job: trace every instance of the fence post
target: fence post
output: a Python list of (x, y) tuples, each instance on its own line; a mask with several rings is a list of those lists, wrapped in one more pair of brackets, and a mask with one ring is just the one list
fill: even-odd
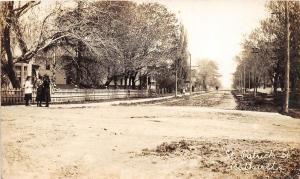
[(88, 89), (84, 89), (84, 101), (88, 101), (89, 100), (88, 95)]
[(91, 89), (93, 90), (93, 101), (95, 101), (95, 89)]
[(107, 99), (110, 99), (108, 87), (106, 86), (105, 85), (107, 95)]

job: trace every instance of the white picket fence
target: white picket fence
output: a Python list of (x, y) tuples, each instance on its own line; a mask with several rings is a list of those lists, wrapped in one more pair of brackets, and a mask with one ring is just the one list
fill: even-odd
[[(149, 94), (146, 90), (118, 89), (57, 89), (52, 91), (51, 96), (51, 103), (64, 103), (77, 102), (92, 101), (96, 101), (108, 99), (136, 98), (147, 97), (150, 95)], [(24, 104), (24, 91), (21, 89), (12, 89), (8, 90), (1, 90), (1, 101), (2, 105), (7, 105)], [(32, 97), (32, 102), (35, 103), (36, 92), (34, 89)]]

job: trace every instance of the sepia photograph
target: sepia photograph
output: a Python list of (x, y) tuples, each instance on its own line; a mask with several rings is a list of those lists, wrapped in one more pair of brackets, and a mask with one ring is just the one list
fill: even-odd
[(39, 0), (35, 1), (21, 0), (0, 0), (0, 161), (0, 179), (224, 179), (300, 179), (300, 0), (108, 0)]

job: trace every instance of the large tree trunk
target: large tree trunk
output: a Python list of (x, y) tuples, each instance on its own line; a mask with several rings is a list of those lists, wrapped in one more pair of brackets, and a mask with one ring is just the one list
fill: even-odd
[(22, 55), (24, 55), (28, 50), (27, 46), (23, 38), (24, 37), (21, 30), (18, 18), (14, 16), (13, 18), (14, 18), (12, 22), (13, 27), (14, 29), (15, 35), (16, 33), (16, 38), (17, 38), (20, 49), (22, 51)]
[(204, 75), (203, 80), (203, 90), (207, 91), (205, 90), (207, 90), (206, 83), (206, 77)]
[[(43, 49), (52, 44), (54, 41), (51, 43), (44, 41), (35, 47), (29, 50), (24, 39), (24, 35), (22, 33), (19, 22), (19, 18), (30, 9), (36, 5), (40, 4), (40, 1), (31, 1), (26, 3), (22, 6), (14, 9), (14, 1), (9, 1), (5, 2), (1, 2), (0, 5), (1, 12), (0, 16), (5, 20), (4, 27), (0, 30), (1, 40), (1, 62), (3, 65), (3, 71), (8, 77), (10, 81), (14, 88), (20, 88), (20, 82), (15, 73), (14, 63), (19, 61), (27, 62), (36, 55), (38, 51)], [(18, 44), (22, 53), (22, 55), (16, 58), (15, 62), (13, 60), (13, 56), (11, 48), (10, 36), (12, 30), (14, 30), (15, 35)], [(59, 39), (58, 37), (55, 41)]]
[[(78, 41), (77, 44), (77, 59), (76, 57), (77, 61), (76, 76), (76, 81), (77, 85), (80, 85), (82, 76), (82, 72), (81, 68), (82, 64), (82, 60), (83, 54), (82, 56), (83, 49), (83, 45), (81, 41)], [(81, 19), (81, 13), (82, 5), (83, 5), (81, 1), (78, 1), (78, 15), (77, 13), (78, 17), (77, 16), (79, 22)]]
[(136, 89), (136, 84), (135, 80), (138, 73), (139, 72), (135, 72), (133, 76), (132, 77), (132, 88), (135, 89)]
[(139, 78), (139, 90), (143, 89), (142, 88), (142, 78), (140, 73)]
[(274, 78), (273, 85), (274, 89), (274, 93), (277, 97), (278, 92), (277, 94), (278, 82), (278, 73), (276, 73)]
[(127, 78), (128, 80), (127, 74), (124, 78), (124, 89), (127, 89)]
[(117, 89), (117, 82), (118, 78), (115, 74), (113, 77), (114, 85), (114, 89)]
[(296, 90), (297, 79), (296, 74), (292, 74), (290, 77), (290, 89), (293, 94)]
[(131, 89), (132, 87), (132, 77), (133, 76), (129, 75), (128, 82), (128, 88)]
[(266, 80), (264, 75), (263, 77), (263, 89), (267, 88), (266, 87)]
[[(1, 6), (1, 10), (5, 18), (5, 25), (2, 32), (2, 38), (3, 36), (1, 43), (2, 43), (2, 47), (5, 51), (6, 52), (7, 60), (5, 63), (4, 61), (6, 60), (2, 59), (0, 60), (4, 62), (4, 63), (3, 69), (9, 78), (14, 88), (20, 88), (20, 82), (17, 77), (14, 69), (13, 56), (11, 49), (10, 34), (11, 27), (12, 23), (13, 13), (13, 1), (9, 1), (7, 2), (3, 2)], [(1, 52), (2, 54), (2, 50), (1, 48)]]

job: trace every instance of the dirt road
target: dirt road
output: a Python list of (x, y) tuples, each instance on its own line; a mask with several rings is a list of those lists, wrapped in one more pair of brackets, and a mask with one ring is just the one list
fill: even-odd
[[(256, 178), (269, 176), (280, 177), (287, 175), (296, 178), (300, 167), (300, 120), (274, 113), (264, 113), (218, 109), (210, 107), (150, 105), (142, 106), (110, 106), (98, 104), (100, 105), (87, 108), (41, 108), (20, 106), (8, 107), (1, 107), (1, 125), (3, 154), (4, 158), (3, 179), (36, 178), (46, 179), (61, 178), (210, 178)], [(264, 168), (253, 168), (255, 167), (269, 165), (269, 171)], [(275, 161), (275, 167), (270, 167)], [(249, 169), (249, 163), (254, 167)]]
[(195, 94), (190, 97), (187, 95), (180, 98), (173, 98), (165, 100), (161, 102), (156, 102), (150, 103), (153, 105), (175, 106), (190, 106), (207, 107), (211, 107), (219, 109), (234, 109), (237, 105), (234, 98), (231, 93), (230, 91), (210, 91), (210, 92)]

